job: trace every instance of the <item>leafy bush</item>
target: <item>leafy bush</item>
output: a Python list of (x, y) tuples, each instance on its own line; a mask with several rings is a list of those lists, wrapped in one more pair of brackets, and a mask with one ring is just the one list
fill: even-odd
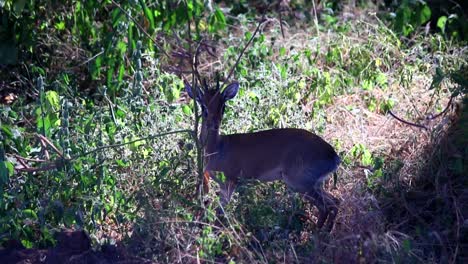
[[(404, 212), (403, 203), (395, 198), (401, 186), (412, 180), (413, 170), (422, 165), (407, 157), (428, 146), (432, 135), (417, 133), (385, 115), (390, 111), (401, 111), (403, 116), (423, 122), (428, 109), (443, 110), (447, 96), (466, 95), (466, 50), (463, 45), (439, 34), (420, 34), (419, 28), (434, 18), (435, 11), (422, 1), (406, 1), (396, 9), (396, 18), (383, 21), (368, 13), (344, 19), (344, 12), (351, 12), (338, 1), (321, 1), (317, 24), (307, 23), (313, 19), (312, 1), (291, 1), (282, 19), (287, 38), (282, 37), (277, 11), (266, 1), (197, 1), (142, 1), (61, 1), (3, 1), (2, 16), (6, 30), (0, 32), (11, 42), (4, 51), (18, 55), (10, 69), (0, 73), (7, 81), (0, 82), (20, 97), (0, 108), (0, 241), (18, 237), (26, 247), (53, 245), (52, 232), (63, 227), (86, 229), (98, 244), (120, 240), (140, 255), (169, 263), (195, 260), (223, 262), (329, 262), (331, 258), (356, 259), (366, 262), (425, 259), (425, 239), (398, 218), (383, 217), (387, 197), (396, 212)], [(241, 133), (276, 127), (301, 127), (317, 133), (333, 143), (343, 160), (342, 169), (327, 185), (343, 202), (335, 230), (330, 234), (321, 234), (314, 226), (315, 209), (280, 183), (247, 182), (238, 191), (222, 219), (215, 214), (219, 206), (215, 184), (210, 192), (201, 197), (198, 190), (199, 154), (192, 121), (197, 111), (193, 102), (188, 102), (183, 90), (184, 82), (189, 80), (193, 53), (200, 50), (199, 70), (209, 78), (217, 71), (226, 76), (246, 42), (251, 38), (256, 16), (264, 6), (269, 18), (235, 67), (234, 78), (242, 84), (238, 97), (228, 103), (222, 126), (223, 133)], [(463, 176), (466, 158), (457, 152), (447, 163), (450, 171)], [(450, 18), (438, 26), (448, 38), (452, 35)], [(456, 224), (454, 216), (443, 223)]]

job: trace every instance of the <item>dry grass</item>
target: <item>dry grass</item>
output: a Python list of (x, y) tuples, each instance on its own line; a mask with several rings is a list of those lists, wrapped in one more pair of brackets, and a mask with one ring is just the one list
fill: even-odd
[[(463, 259), (461, 233), (467, 219), (463, 212), (468, 196), (467, 186), (456, 181), (439, 186), (438, 179), (448, 179), (453, 175), (446, 162), (454, 154), (453, 145), (458, 113), (453, 111), (431, 122), (424, 118), (443, 109), (448, 101), (450, 83), (445, 83), (440, 91), (429, 90), (435, 66), (432, 62), (443, 57), (444, 63), (465, 64), (466, 49), (451, 47), (436, 54), (425, 53), (421, 59), (419, 47), (403, 48), (384, 26), (358, 21), (356, 28), (345, 34), (329, 33), (311, 37), (311, 32), (290, 29), (286, 33), (287, 37), (277, 43), (278, 47), (283, 46), (288, 50), (300, 51), (310, 49), (318, 53), (317, 68), (338, 75), (343, 73), (343, 69), (327, 64), (324, 55), (330, 45), (339, 45), (342, 50), (342, 59), (345, 65), (351, 60), (350, 50), (373, 43), (372, 48), (366, 47), (372, 61), (378, 58), (385, 62), (378, 68), (388, 77), (388, 86), (365, 90), (358, 86), (337, 88), (332, 103), (323, 108), (327, 122), (322, 135), (330, 142), (338, 142), (340, 153), (345, 161), (341, 167), (336, 188), (329, 181), (328, 190), (341, 200), (341, 207), (333, 230), (329, 235), (316, 230), (310, 220), (304, 220), (301, 231), (276, 223), (273, 228), (254, 226), (241, 218), (244, 208), (254, 205), (242, 204), (243, 199), (233, 206), (236, 213), (228, 215), (227, 219), (217, 219), (213, 212), (217, 205), (214, 190), (205, 198), (208, 208), (202, 210), (196, 206), (196, 198), (189, 189), (170, 189), (171, 197), (154, 197), (154, 186), (142, 184), (141, 188), (145, 194), (140, 199), (149, 201), (144, 206), (142, 221), (135, 226), (130, 244), (134, 252), (169, 263), (226, 263), (231, 260), (241, 263), (369, 263), (422, 262), (426, 263), (453, 262)], [(354, 157), (350, 149), (361, 143), (373, 156), (384, 159), (384, 176), (369, 182), (374, 172), (373, 166), (362, 166), (358, 157)], [(292, 195), (286, 191), (270, 196), (267, 185), (252, 187), (275, 208), (289, 208)], [(385, 113), (378, 104), (391, 97), (396, 102), (392, 111), (402, 118), (428, 126), (428, 131), (403, 124)], [(255, 126), (265, 126), (246, 119), (229, 121), (226, 130), (247, 130)], [(219, 57), (213, 61), (203, 60), (202, 70), (213, 73), (217, 69), (230, 68)], [(265, 87), (274, 89), (282, 86), (277, 76), (263, 76)], [(316, 122), (310, 110), (298, 114), (298, 119)], [(183, 175), (189, 183), (184, 186), (195, 186), (194, 176)], [(369, 110), (369, 97), (377, 102), (377, 109)], [(232, 106), (235, 111), (242, 111), (242, 101), (246, 98), (239, 98), (240, 103)], [(314, 217), (315, 210), (306, 205), (302, 209)], [(215, 257), (203, 255), (202, 251), (218, 252)], [(457, 219), (444, 221), (444, 213)], [(445, 210), (438, 207), (438, 201), (448, 206)], [(427, 46), (430, 41), (429, 37), (420, 42)], [(271, 35), (278, 34), (274, 28), (270, 28)], [(262, 78), (262, 69), (258, 69), (258, 78)], [(302, 109), (309, 108), (307, 100)], [(292, 76), (297, 81), (303, 76)], [(273, 60), (279, 56), (276, 51)], [(427, 214), (437, 214), (433, 218)]]

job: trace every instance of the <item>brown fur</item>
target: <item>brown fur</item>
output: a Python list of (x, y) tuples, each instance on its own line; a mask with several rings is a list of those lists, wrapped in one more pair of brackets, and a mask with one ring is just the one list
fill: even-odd
[[(333, 147), (318, 136), (306, 130), (293, 128), (275, 129), (251, 133), (224, 135), (218, 134), (226, 101), (231, 99), (237, 94), (238, 83), (229, 84), (221, 93), (219, 86), (215, 89), (198, 90), (197, 100), (202, 106), (203, 116), (202, 131), (200, 137), (205, 146), (205, 152), (206, 172), (213, 177), (214, 172), (224, 172), (225, 180), (214, 178), (220, 185), (221, 191), (221, 200), (223, 204), (228, 203), (239, 179), (254, 179), (266, 181), (282, 180), (290, 188), (305, 195), (307, 199), (317, 206), (319, 213), (317, 226), (322, 227), (327, 220), (327, 228), (331, 230), (338, 208), (338, 199), (323, 191), (321, 183), (326, 176), (337, 169), (340, 160)], [(187, 85), (188, 94), (193, 98), (193, 93), (191, 87)]]

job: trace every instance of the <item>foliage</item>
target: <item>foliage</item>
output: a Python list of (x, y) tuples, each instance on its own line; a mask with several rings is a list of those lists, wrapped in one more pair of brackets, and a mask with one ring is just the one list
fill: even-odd
[[(279, 16), (267, 1), (114, 1), (0, 1), (2, 21), (0, 53), (14, 56), (1, 59), (13, 69), (0, 73), (9, 89), (21, 96), (11, 104), (2, 104), (0, 112), (0, 241), (18, 237), (25, 247), (52, 245), (54, 231), (63, 227), (87, 229), (97, 244), (122, 240), (137, 254), (163, 262), (183, 262), (197, 257), (202, 260), (229, 263), (240, 262), (328, 262), (331, 256), (341, 256), (370, 262), (423, 259), (428, 248), (418, 230), (398, 228), (400, 219), (380, 217), (380, 205), (394, 197), (415, 173), (399, 174), (410, 162), (405, 159), (407, 142), (418, 140), (414, 133), (395, 124), (395, 134), (384, 131), (377, 144), (370, 137), (371, 132), (390, 122), (385, 116), (390, 111), (401, 111), (406, 118), (417, 118), (444, 108), (447, 97), (459, 98), (467, 94), (466, 63), (463, 43), (454, 41), (462, 32), (454, 29), (459, 22), (455, 16), (440, 16), (437, 21), (438, 33), (425, 35), (418, 30), (433, 18), (433, 9), (424, 1), (403, 1), (395, 10), (396, 17), (381, 20), (375, 16), (344, 19), (341, 1), (322, 1), (315, 18), (312, 1), (290, 1), (289, 10), (282, 18), (288, 37), (284, 38), (275, 18), (267, 22), (234, 68), (234, 78), (242, 84), (239, 96), (228, 103), (222, 129), (224, 133), (250, 132), (273, 127), (301, 127), (311, 130), (333, 142), (344, 162), (332, 189), (342, 193), (341, 222), (332, 234), (321, 234), (314, 226), (315, 209), (280, 183), (266, 184), (247, 182), (236, 193), (223, 218), (215, 215), (220, 203), (214, 189), (200, 199), (197, 190), (197, 151), (193, 136), (194, 103), (186, 103), (183, 82), (189, 79), (191, 55), (199, 46), (201, 70), (209, 77), (216, 69), (226, 76), (252, 34), (256, 14), (263, 9), (272, 19)], [(457, 153), (448, 160), (449, 170), (458, 176), (466, 171), (466, 154)], [(411, 93), (423, 94), (423, 90), (432, 94), (411, 101)], [(456, 225), (455, 218), (451, 217), (445, 224)], [(393, 209), (404, 211), (401, 203)], [(412, 35), (414, 44), (405, 40)], [(344, 125), (356, 121), (355, 127)]]
[[(466, 40), (468, 35), (468, 28), (465, 22), (466, 20), (466, 14), (461, 6), (455, 1), (445, 5), (445, 6), (437, 1), (423, 1), (403, 0), (401, 1), (394, 1), (392, 7), (395, 11), (395, 13), (391, 13), (393, 25), (396, 32), (406, 37), (418, 30), (421, 27), (426, 26), (428, 30), (431, 26), (433, 30), (437, 30), (447, 37)], [(441, 13), (443, 12), (450, 12), (448, 13)]]

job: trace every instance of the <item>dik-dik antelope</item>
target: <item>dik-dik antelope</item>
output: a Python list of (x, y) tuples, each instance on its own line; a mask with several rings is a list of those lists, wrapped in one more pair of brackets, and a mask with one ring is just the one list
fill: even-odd
[[(200, 140), (204, 146), (206, 170), (220, 185), (221, 202), (223, 206), (228, 203), (237, 184), (240, 179), (256, 179), (262, 181), (282, 180), (291, 189), (302, 194), (318, 208), (319, 214), (317, 225), (320, 229), (327, 222), (327, 229), (331, 231), (338, 209), (338, 200), (330, 194), (324, 191), (321, 184), (327, 175), (335, 171), (341, 162), (333, 147), (318, 136), (306, 130), (293, 128), (277, 129), (241, 134), (220, 135), (219, 130), (225, 107), (225, 103), (236, 96), (239, 88), (239, 83), (231, 83), (222, 92), (218, 84), (214, 87), (210, 88), (205, 82), (202, 89), (197, 88), (196, 93), (190, 85), (186, 84), (186, 91), (192, 99), (197, 95), (196, 100), (202, 108), (202, 126), (200, 136)], [(223, 180), (214, 177), (213, 172), (223, 172), (225, 176)]]

